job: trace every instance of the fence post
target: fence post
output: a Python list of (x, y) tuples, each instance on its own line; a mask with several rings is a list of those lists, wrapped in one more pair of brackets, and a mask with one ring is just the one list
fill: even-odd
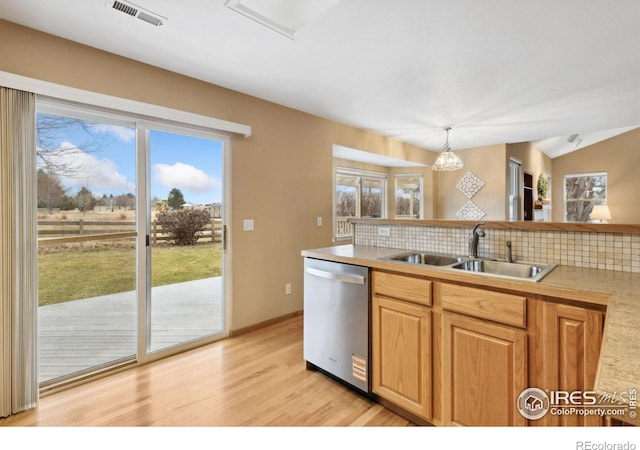
[(80, 218), (79, 221), (79, 235), (83, 235), (84, 233), (84, 222), (82, 218)]
[(152, 243), (153, 245), (157, 244), (157, 223), (154, 219), (154, 221), (152, 221)]

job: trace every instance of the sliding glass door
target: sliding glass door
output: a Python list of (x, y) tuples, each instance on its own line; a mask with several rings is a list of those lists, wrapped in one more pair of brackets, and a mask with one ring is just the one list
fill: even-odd
[(118, 114), (41, 100), (38, 105), (37, 132), (38, 268), (38, 308), (39, 380), (43, 387), (142, 360), (147, 361), (220, 336), (225, 332), (224, 313), (224, 199), (223, 184), (226, 138), (202, 131), (139, 120)]
[(77, 110), (60, 112), (53, 106), (40, 103), (37, 118), (38, 293), (38, 332), (39, 378), (41, 385), (54, 383), (71, 375), (75, 376), (104, 367), (135, 360), (136, 350), (136, 185), (135, 164), (136, 158), (135, 125), (124, 120), (101, 118)]
[(222, 261), (223, 166), (222, 141), (192, 135), (155, 130), (149, 130), (149, 145), (151, 210), (150, 247), (151, 287), (148, 301), (147, 316), (150, 323), (146, 350), (152, 352), (194, 340), (223, 331), (223, 280)]

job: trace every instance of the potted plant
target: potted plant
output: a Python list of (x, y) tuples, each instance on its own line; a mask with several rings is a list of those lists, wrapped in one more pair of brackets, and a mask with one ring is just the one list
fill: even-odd
[(544, 174), (540, 174), (538, 178), (537, 183), (538, 200), (542, 202), (542, 201), (546, 200), (548, 192), (548, 179), (546, 175)]

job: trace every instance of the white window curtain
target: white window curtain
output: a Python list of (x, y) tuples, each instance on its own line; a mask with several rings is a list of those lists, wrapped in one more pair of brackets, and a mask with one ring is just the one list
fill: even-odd
[(36, 406), (38, 399), (36, 332), (37, 320), (37, 249), (35, 171), (35, 94), (7, 88), (0, 86), (0, 417), (4, 417)]

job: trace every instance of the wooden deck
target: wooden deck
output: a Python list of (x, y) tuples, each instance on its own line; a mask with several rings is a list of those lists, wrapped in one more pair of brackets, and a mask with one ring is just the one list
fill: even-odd
[[(133, 358), (136, 352), (136, 291), (122, 293), (44, 306), (38, 309), (38, 324), (39, 382), (47, 381), (66, 375), (127, 357)], [(152, 288), (152, 320), (151, 351), (156, 350), (223, 331), (223, 311), (222, 278), (216, 277)]]

